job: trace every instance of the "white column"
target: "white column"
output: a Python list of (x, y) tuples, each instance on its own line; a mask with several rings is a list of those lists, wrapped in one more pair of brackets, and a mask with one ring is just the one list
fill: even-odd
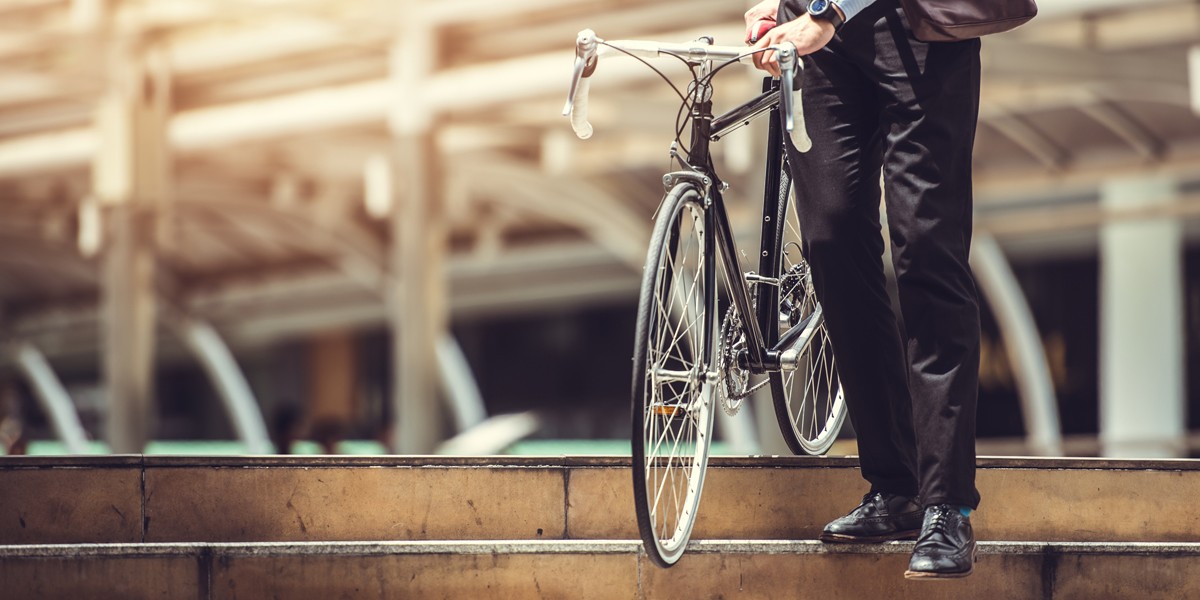
[(99, 143), (93, 163), (93, 196), (103, 208), (107, 224), (101, 260), (101, 353), (108, 409), (106, 435), (113, 453), (140, 453), (151, 435), (156, 312), (155, 271), (156, 210), (167, 202), (170, 185), (170, 154), (165, 133), (170, 111), (169, 69), (162, 55), (147, 50), (136, 39), (113, 39), (108, 41), (108, 89), (101, 99), (95, 122)]
[(1100, 241), (1101, 439), (1105, 456), (1151, 458), (1183, 456), (1185, 449), (1184, 353), (1183, 341), (1182, 238), (1181, 224), (1171, 217), (1127, 218), (1131, 211), (1149, 210), (1175, 202), (1178, 192), (1174, 181), (1165, 177), (1114, 180), (1103, 185), (1101, 206), (1113, 219), (1102, 227)]
[(423, 92), (433, 72), (437, 46), (434, 34), (418, 0), (406, 0), (391, 4), (399, 19), (397, 36), (391, 51), (391, 109), (388, 122), (394, 141), (397, 201), (393, 203), (391, 219), (391, 265), (393, 276), (387, 295), (389, 318), (393, 338), (393, 451), (406, 454), (431, 454), (443, 438), (435, 343), (446, 329), (445, 234), (439, 192), (441, 182), (434, 133), (435, 108), (426, 99)]

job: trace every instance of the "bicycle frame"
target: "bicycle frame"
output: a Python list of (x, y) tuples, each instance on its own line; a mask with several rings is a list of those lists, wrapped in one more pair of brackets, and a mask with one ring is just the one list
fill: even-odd
[[(783, 120), (778, 83), (768, 80), (761, 95), (717, 117), (712, 116), (711, 100), (702, 100), (711, 90), (698, 89), (693, 92), (697, 101), (693, 103), (691, 148), (689, 154), (693, 171), (670, 173), (664, 181), (669, 184), (678, 179), (692, 179), (704, 189), (709, 210), (705, 212), (707, 237), (717, 242), (709, 245), (720, 258), (726, 273), (733, 303), (741, 315), (756, 315), (754, 319), (743, 319), (748, 342), (745, 368), (758, 375), (785, 368), (783, 354), (805, 331), (812, 317), (792, 327), (775, 341), (764, 334), (776, 326), (779, 275), (776, 271), (779, 264), (772, 241), (777, 234), (775, 220), (778, 213), (780, 177), (783, 160)], [(753, 306), (752, 293), (739, 258), (722, 193), (724, 187), (712, 166), (709, 144), (761, 115), (770, 114), (761, 236), (759, 274), (753, 280), (772, 289), (759, 299), (757, 310)], [(715, 273), (709, 273), (710, 281), (715, 281)], [(714, 340), (709, 331), (704, 339)], [(710, 293), (715, 294), (716, 286), (710, 286)]]

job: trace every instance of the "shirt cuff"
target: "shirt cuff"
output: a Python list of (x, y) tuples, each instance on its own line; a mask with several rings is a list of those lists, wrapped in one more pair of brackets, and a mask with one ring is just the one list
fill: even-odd
[(847, 22), (864, 9), (875, 2), (875, 0), (835, 0), (835, 4), (841, 9)]

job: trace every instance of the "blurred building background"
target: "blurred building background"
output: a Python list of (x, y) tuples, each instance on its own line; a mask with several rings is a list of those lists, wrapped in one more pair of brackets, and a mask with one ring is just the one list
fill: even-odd
[[(722, 45), (741, 42), (743, 3), (711, 0), (608, 1), (582, 0), (2, 0), (0, 12), (0, 441), (39, 452), (271, 452), (275, 448), (335, 452), (627, 452), (629, 373), (638, 280), (679, 102), (654, 74), (629, 60), (603, 63), (592, 86), (595, 138), (581, 143), (561, 116), (576, 31), (590, 27), (603, 37), (684, 41), (711, 34)], [(1042, 0), (1042, 15), (1028, 26), (984, 43), (984, 93), (976, 149), (977, 273), (987, 296), (979, 426), (981, 453), (1188, 457), (1200, 453), (1200, 123), (1193, 109), (1188, 57), (1200, 40), (1200, 5), (1191, 0)], [(743, 250), (755, 252), (765, 126), (759, 122), (722, 141), (717, 148)], [(722, 452), (782, 452), (766, 397), (753, 417), (721, 423)], [(730, 107), (757, 91), (760, 77), (746, 69), (728, 69), (718, 85), (718, 105)]]

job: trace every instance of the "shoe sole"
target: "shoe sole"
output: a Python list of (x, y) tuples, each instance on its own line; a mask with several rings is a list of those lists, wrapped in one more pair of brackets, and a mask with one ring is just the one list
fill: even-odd
[(969, 569), (963, 572), (942, 573), (934, 572), (926, 572), (906, 570), (904, 574), (905, 579), (915, 580), (958, 579), (965, 578), (973, 573), (975, 563), (978, 562), (978, 555), (973, 552), (971, 564)]
[(905, 579), (916, 580), (958, 579), (967, 577), (973, 573), (973, 568), (964, 572), (950, 573), (923, 572), (906, 570), (904, 574)]
[(910, 531), (900, 532), (875, 536), (853, 536), (842, 534), (831, 534), (823, 533), (819, 536), (819, 540), (825, 543), (878, 543), (890, 541), (912, 540), (916, 540), (919, 534), (919, 530), (914, 530)]

